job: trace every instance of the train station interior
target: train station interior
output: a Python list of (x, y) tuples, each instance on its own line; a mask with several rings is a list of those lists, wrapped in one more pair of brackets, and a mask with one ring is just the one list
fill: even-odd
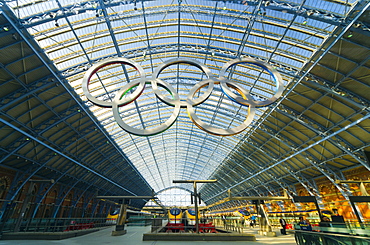
[(370, 245), (370, 2), (366, 0), (243, 0), (218, 1), (210, 0), (128, 0), (0, 0), (0, 244), (189, 244), (245, 244)]

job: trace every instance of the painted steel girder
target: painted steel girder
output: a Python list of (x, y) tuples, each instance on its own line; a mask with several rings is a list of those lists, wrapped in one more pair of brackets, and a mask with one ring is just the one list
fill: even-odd
[[(24, 18), (21, 23), (27, 28), (53, 20), (57, 20), (61, 18), (66, 18), (75, 15), (78, 13), (84, 13), (88, 11), (97, 11), (106, 9), (107, 7), (111, 8), (122, 4), (122, 2), (114, 2), (104, 3), (100, 1), (100, 5), (99, 6), (95, 0), (90, 2), (86, 2), (70, 5), (57, 10), (51, 10)], [(298, 12), (299, 4), (274, 1), (270, 1), (270, 5), (262, 7), (265, 9), (269, 9), (281, 12), (282, 11), (308, 18), (333, 25), (340, 26), (345, 26), (352, 20), (349, 20), (340, 15), (320, 9), (310, 9), (306, 7)], [(190, 5), (185, 8), (176, 4), (165, 9), (165, 12), (178, 12), (180, 7), (180, 11), (196, 11), (200, 15), (202, 12), (200, 7), (196, 7), (192, 10)], [(360, 22), (356, 22), (361, 28), (353, 28), (354, 31), (365, 33), (370, 30), (365, 23)], [(260, 1), (248, 1), (248, 6), (259, 6), (261, 5)], [(149, 12), (146, 12), (147, 15), (162, 14), (164, 10), (159, 9), (157, 13), (153, 10)], [(138, 14), (133, 11), (133, 16), (141, 15), (141, 13)], [(208, 10), (212, 8), (207, 8), (204, 14), (208, 14)], [(125, 18), (129, 18), (131, 16), (126, 14)], [(113, 20), (116, 16), (109, 16)], [(232, 8), (227, 11), (232, 13)], [(216, 13), (219, 15), (223, 13)], [(122, 18), (119, 15), (118, 18)]]
[[(211, 51), (206, 49), (205, 45), (202, 51), (202, 45), (186, 44), (180, 44), (180, 46), (177, 44), (168, 45), (167, 43), (163, 45), (152, 46), (151, 54), (168, 54), (168, 52), (185, 51), (197, 54), (201, 53), (205, 55), (210, 55)], [(91, 65), (87, 62), (82, 64), (77, 64), (76, 66), (60, 71), (64, 77), (73, 76), (84, 73)], [(286, 75), (294, 77), (298, 74), (298, 70), (289, 66), (279, 63), (275, 62), (272, 60), (268, 62), (273, 66), (278, 68), (278, 71)], [(143, 56), (143, 52), (147, 52), (147, 47), (143, 48), (138, 48), (133, 51), (126, 51), (122, 52), (122, 56), (127, 58), (132, 59), (138, 56)], [(214, 49), (218, 54), (219, 57), (224, 57), (228, 59), (232, 59), (236, 57), (236, 52), (230, 52), (230, 50), (217, 48), (218, 49)], [(104, 57), (93, 60), (92, 61), (94, 64), (103, 60), (114, 57), (111, 55)], [(244, 57), (249, 57), (265, 62), (265, 58), (261, 57), (248, 55)]]

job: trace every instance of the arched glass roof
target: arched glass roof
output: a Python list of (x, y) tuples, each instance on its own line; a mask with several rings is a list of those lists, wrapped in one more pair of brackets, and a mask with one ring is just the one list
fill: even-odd
[[(316, 162), (342, 169), (352, 166), (351, 160), (345, 163), (342, 157), (334, 159), (341, 150), (341, 143), (347, 139), (346, 147), (356, 141), (358, 150), (365, 150), (369, 143), (359, 132), (351, 132), (344, 136), (337, 137), (343, 127), (354, 124), (359, 131), (368, 132), (368, 120), (365, 115), (368, 111), (366, 94), (368, 90), (369, 44), (365, 39), (369, 37), (368, 1), (325, 1), (321, 0), (263, 1), (197, 1), (193, 0), (165, 1), (126, 1), (104, 0), (71, 2), (63, 0), (43, 1), (37, 0), (2, 1), (3, 8), (11, 25), (24, 40), (29, 36), (21, 33), (25, 29), (33, 40), (26, 44), (32, 45), (33, 41), (40, 47), (38, 56), (49, 69), (56, 74), (60, 83), (68, 88), (76, 99), (81, 101), (81, 109), (98, 121), (99, 126), (90, 126), (91, 133), (101, 127), (107, 134), (100, 142), (116, 144), (121, 154), (106, 152), (106, 158), (117, 158), (118, 166), (120, 157), (133, 166), (151, 188), (158, 192), (172, 186), (173, 179), (219, 179), (217, 184), (200, 186), (205, 201), (211, 202), (221, 198), (229, 187), (239, 194), (253, 194), (273, 191), (316, 176), (326, 176)], [(283, 95), (273, 104), (257, 108), (251, 124), (239, 134), (224, 137), (210, 134), (199, 128), (189, 117), (186, 108), (181, 108), (177, 119), (171, 127), (165, 131), (148, 137), (139, 136), (125, 132), (115, 121), (112, 108), (99, 106), (88, 100), (82, 89), (82, 80), (89, 68), (98, 63), (116, 57), (128, 58), (143, 69), (143, 75), (131, 66), (114, 64), (100, 69), (91, 79), (89, 89), (96, 99), (110, 103), (118, 96), (130, 96), (140, 88), (136, 85), (129, 91), (122, 91), (123, 87), (130, 82), (138, 81), (141, 75), (151, 78), (159, 66), (174, 58), (195, 60), (209, 69), (211, 75), (217, 78), (226, 63), (237, 58), (251, 58), (268, 64), (281, 74), (284, 85)], [(138, 129), (152, 129), (168, 121), (175, 109), (156, 97), (151, 84), (147, 84), (140, 96), (134, 102), (118, 108), (119, 116), (130, 127)], [(215, 84), (213, 91), (206, 101), (195, 107), (195, 113), (205, 124), (224, 129), (238, 127), (249, 115), (248, 106), (241, 106), (224, 94), (220, 84)], [(276, 87), (271, 75), (260, 67), (248, 64), (241, 64), (227, 71), (228, 78), (248, 90), (255, 100), (262, 101), (274, 95)], [(186, 101), (194, 86), (207, 79), (208, 74), (195, 65), (181, 63), (166, 67), (157, 77), (171, 85), (182, 101)], [(198, 89), (194, 97), (203, 96), (210, 85)], [(168, 97), (172, 92), (160, 86), (161, 93)], [(350, 84), (354, 81), (365, 90), (359, 90)], [(236, 87), (232, 87), (234, 94), (241, 93)], [(125, 180), (112, 178), (113, 182), (118, 183)], [(362, 155), (359, 160), (363, 166), (365, 161)], [(346, 153), (343, 157), (349, 154), (352, 160), (354, 153)], [(363, 51), (355, 54), (357, 48)], [(359, 126), (364, 120), (366, 125)], [(192, 188), (184, 183), (183, 187)]]

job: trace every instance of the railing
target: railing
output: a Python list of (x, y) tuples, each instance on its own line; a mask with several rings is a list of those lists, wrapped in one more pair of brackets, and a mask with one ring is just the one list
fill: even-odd
[[(338, 234), (322, 232), (318, 232), (297, 230), (295, 232), (295, 238), (298, 245), (369, 245), (370, 243), (370, 237), (364, 237), (342, 234)], [(367, 234), (370, 235), (370, 233)]]
[[(244, 228), (249, 228), (244, 224), (243, 224), (237, 219), (228, 218), (224, 220), (220, 218), (206, 218), (208, 219), (199, 218), (199, 224), (198, 229), (199, 233), (208, 233), (231, 232), (237, 232), (242, 233)], [(171, 221), (167, 218), (153, 218), (152, 221), (152, 233), (158, 233), (165, 232), (170, 233), (183, 232), (192, 233), (196, 232), (195, 221), (189, 221), (183, 218), (176, 221), (176, 223)]]
[[(347, 222), (345, 223), (340, 223), (330, 222), (330, 226), (328, 227), (323, 227), (318, 225), (320, 224), (311, 224), (313, 232), (314, 231), (329, 233), (342, 234), (348, 235), (363, 236), (370, 236), (370, 223), (361, 223), (363, 224)], [(300, 230), (299, 224), (295, 224), (294, 226), (296, 230)]]
[[(22, 221), (18, 232), (63, 232), (81, 230), (88, 229), (114, 225), (105, 218), (43, 218), (45, 219), (37, 218)], [(2, 233), (9, 232), (14, 232), (16, 227), (17, 219), (9, 219), (7, 222), (1, 223), (1, 229)]]

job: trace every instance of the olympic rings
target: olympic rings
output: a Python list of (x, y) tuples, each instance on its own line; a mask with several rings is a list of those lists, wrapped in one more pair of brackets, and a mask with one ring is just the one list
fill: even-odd
[[(221, 87), (224, 93), (232, 100), (240, 104), (250, 106), (266, 106), (274, 102), (282, 95), (284, 87), (282, 79), (280, 75), (277, 71), (273, 69), (273, 67), (263, 62), (250, 58), (245, 58), (241, 59), (239, 58), (230, 61), (225, 64), (221, 70), (220, 75), (221, 83)], [(255, 101), (249, 93), (249, 92), (243, 90), (243, 94), (246, 94), (247, 99), (241, 98), (243, 97), (238, 96), (229, 89), (226, 84), (225, 80), (225, 76), (226, 70), (232, 67), (237, 64), (242, 64), (247, 63), (255, 65), (260, 67), (269, 73), (273, 76), (277, 89), (273, 97), (265, 101)]]
[[(238, 134), (247, 128), (254, 119), (256, 106), (266, 106), (276, 101), (282, 94), (284, 87), (280, 74), (269, 65), (263, 62), (250, 58), (240, 58), (229, 61), (222, 67), (219, 78), (215, 78), (208, 67), (195, 60), (185, 59), (171, 59), (156, 68), (151, 78), (146, 78), (143, 68), (137, 63), (125, 58), (113, 58), (99, 62), (88, 69), (82, 81), (82, 89), (88, 100), (97, 105), (104, 107), (111, 107), (116, 121), (122, 129), (129, 133), (140, 136), (151, 136), (162, 132), (168, 129), (176, 120), (180, 112), (180, 108), (187, 108), (188, 115), (195, 125), (208, 133), (220, 136), (226, 136)], [(201, 121), (195, 113), (194, 107), (202, 103), (209, 98), (214, 88), (214, 84), (220, 84), (222, 91), (228, 98), (237, 103), (244, 106), (248, 106), (248, 115), (243, 123), (236, 127), (227, 129), (222, 129), (211, 126)], [(153, 92), (159, 100), (168, 105), (174, 107), (173, 113), (166, 121), (155, 128), (150, 128), (140, 129), (132, 127), (125, 123), (119, 112), (119, 108), (132, 102), (140, 96), (145, 88), (145, 84), (151, 84)], [(129, 65), (138, 71), (140, 78), (134, 81), (131, 81), (119, 89), (115, 97), (109, 101), (99, 100), (91, 94), (88, 87), (92, 76), (100, 69), (113, 64)], [(275, 82), (276, 88), (275, 94), (270, 98), (264, 101), (255, 101), (248, 91), (242, 87), (237, 82), (231, 81), (225, 77), (226, 71), (236, 65), (245, 63), (254, 65), (261, 68), (272, 76)], [(158, 78), (160, 73), (166, 68), (175, 64), (185, 64), (197, 67), (205, 74), (207, 78), (196, 84), (193, 87), (189, 92), (185, 101), (181, 101), (177, 92), (170, 84)], [(207, 90), (198, 98), (194, 98), (196, 93), (206, 86), (208, 86)], [(164, 88), (173, 97), (169, 98), (162, 94), (158, 87)], [(237, 91), (239, 95), (235, 94), (230, 88)], [(135, 92), (127, 93), (136, 87)]]
[[(100, 106), (105, 107), (111, 107), (118, 102), (118, 106), (125, 105), (130, 103), (138, 97), (143, 91), (145, 87), (145, 74), (143, 68), (137, 63), (125, 58), (119, 57), (118, 58), (114, 58), (107, 60), (99, 62), (88, 69), (83, 78), (82, 85), (83, 92), (87, 98), (89, 100), (93, 103)], [(117, 64), (128, 65), (136, 69), (139, 73), (141, 77), (140, 82), (139, 88), (135, 90), (135, 92), (126, 97), (122, 102), (119, 102), (120, 99), (116, 100), (112, 103), (113, 102), (99, 100), (93, 96), (91, 94), (88, 88), (89, 83), (92, 76), (100, 69), (111, 64)], [(121, 89), (126, 92), (131, 89), (128, 84)]]

